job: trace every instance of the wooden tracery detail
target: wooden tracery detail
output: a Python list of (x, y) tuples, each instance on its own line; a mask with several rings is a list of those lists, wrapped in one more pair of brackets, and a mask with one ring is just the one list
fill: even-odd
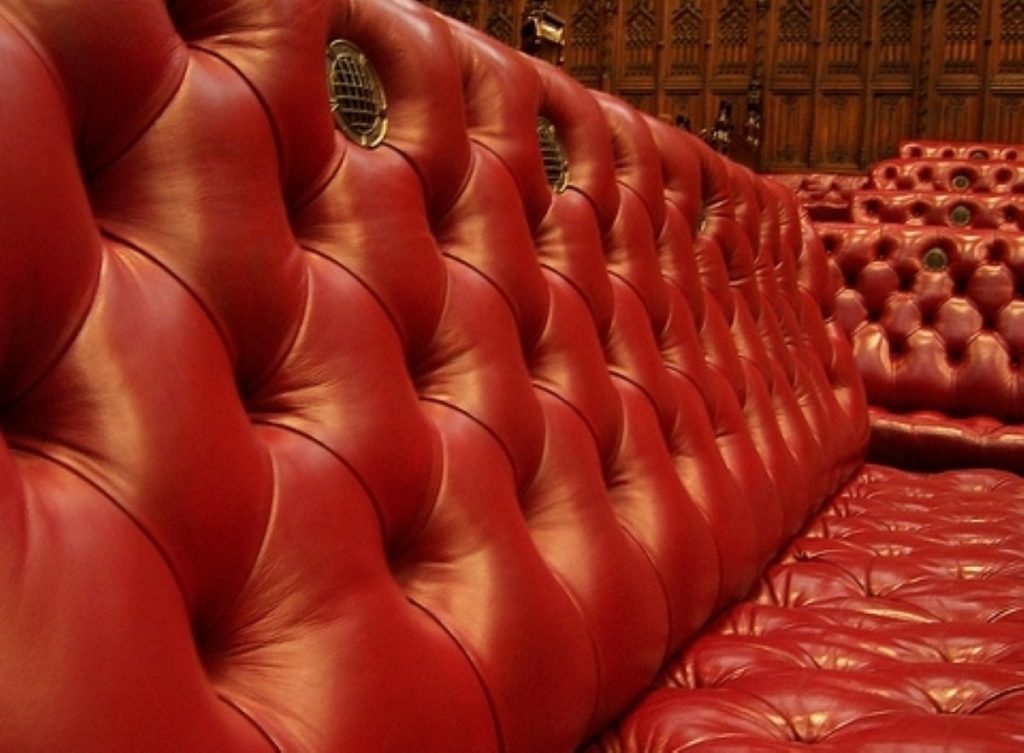
[(700, 76), (701, 47), (703, 32), (702, 4), (696, 0), (679, 0), (671, 17), (670, 58), (670, 75)]
[(999, 36), (998, 69), (999, 73), (1024, 74), (1024, 0), (1002, 0), (999, 13), (1001, 24)]
[(787, 0), (779, 12), (776, 51), (777, 69), (779, 74), (795, 74), (810, 75), (810, 59), (811, 19), (809, 0)]
[(944, 16), (945, 22), (945, 43), (943, 47), (943, 72), (948, 73), (974, 73), (979, 67), (979, 46), (981, 27), (981, 10), (977, 2), (970, 0), (947, 0)]
[(853, 0), (832, 0), (827, 7), (826, 46), (827, 73), (837, 75), (857, 75), (860, 69), (860, 52), (862, 33), (862, 12), (859, 1)]
[(516, 29), (513, 20), (512, 0), (489, 0), (489, 9), (484, 29), (489, 35), (512, 46), (516, 45), (517, 41)]
[(742, 74), (747, 72), (747, 62), (750, 43), (750, 10), (745, 0), (726, 0), (721, 7), (718, 22), (718, 61), (716, 74)]
[(883, 75), (903, 74), (908, 75), (912, 73), (913, 50), (913, 31), (914, 9), (912, 0), (887, 0), (881, 4), (879, 20), (879, 33), (878, 72)]

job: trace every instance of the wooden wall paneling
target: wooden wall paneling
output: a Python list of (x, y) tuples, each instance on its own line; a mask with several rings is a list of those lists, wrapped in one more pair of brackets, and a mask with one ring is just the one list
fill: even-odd
[(442, 13), (473, 26), (479, 27), (481, 19), (481, 4), (479, 0), (437, 0), (434, 7)]
[(753, 25), (755, 17), (752, 0), (722, 0), (711, 5), (717, 10), (713, 17), (712, 41), (711, 45), (712, 57), (712, 75), (715, 80), (732, 83), (737, 79), (743, 80), (751, 74), (751, 53), (753, 45)]
[(966, 86), (948, 85), (939, 89), (935, 97), (935, 108), (938, 124), (932, 132), (939, 138), (954, 140), (960, 139), (975, 140), (980, 138), (981, 98), (979, 91)]
[(658, 113), (663, 113), (670, 122), (684, 124), (692, 130), (698, 131), (711, 121), (715, 113), (709, 113), (706, 87), (710, 42), (707, 26), (709, 16), (708, 9), (714, 10), (711, 4), (693, 0), (670, 0), (665, 7), (663, 40), (665, 40), (659, 79), (662, 90)]
[(746, 117), (747, 94), (750, 81), (755, 72), (755, 61), (757, 13), (755, 0), (721, 0), (708, 4), (712, 12), (709, 23), (708, 70), (706, 98), (706, 118), (701, 128), (710, 128), (715, 120), (723, 102), (731, 107), (733, 129), (729, 155), (754, 168), (752, 156), (743, 141), (742, 125)]
[(992, 47), (989, 60), (988, 77), (990, 95), (985, 107), (984, 138), (1005, 143), (1024, 143), (1024, 0), (1000, 0), (992, 15)]
[(661, 36), (661, 21), (658, 4), (653, 0), (625, 0), (622, 10), (621, 31), (619, 38), (619, 46), (616, 52), (616, 72), (620, 85), (630, 84), (643, 86), (647, 91), (655, 88), (657, 53)]
[(803, 170), (810, 166), (807, 146), (810, 142), (812, 129), (811, 106), (811, 95), (809, 91), (770, 91), (767, 96), (767, 104), (765, 118), (769, 126), (764, 151), (765, 168), (769, 170)]
[[(483, 19), (483, 29), (486, 33), (512, 47), (518, 47), (520, 39), (520, 29), (522, 14), (522, 8), (517, 9), (513, 0), (485, 0), (485, 5)], [(518, 5), (522, 5), (521, 0)]]
[[(730, 155), (749, 165), (769, 170), (857, 171), (892, 154), (903, 138), (934, 138), (1024, 142), (1024, 0), (549, 0), (549, 8), (567, 20), (566, 70), (585, 85), (617, 93), (644, 110), (673, 122), (686, 121), (695, 133), (711, 129), (722, 102), (731, 103), (733, 128)], [(464, 21), (513, 46), (518, 46), (523, 10), (535, 0), (419, 0), (425, 4)], [(763, 121), (759, 146), (746, 143), (747, 102), (752, 92), (762, 94)]]
[(869, 17), (861, 0), (829, 0), (819, 7), (820, 14), (814, 21), (820, 45), (815, 79), (814, 120), (816, 125), (811, 134), (810, 163), (827, 170), (855, 170), (863, 166), (862, 151), (864, 134), (866, 70), (866, 45)]
[(986, 33), (984, 3), (979, 0), (940, 0), (936, 6), (932, 44), (937, 52), (933, 57), (933, 86), (925, 95), (929, 98), (928, 115), (924, 132), (939, 138), (976, 140), (982, 138), (981, 120), (983, 71), (985, 67), (983, 56), (985, 49), (983, 39)]
[(667, 84), (698, 84), (704, 79), (706, 72), (706, 60), (707, 34), (705, 28), (705, 8), (708, 4), (693, 0), (675, 0), (667, 6), (667, 51), (663, 73), (663, 78)]
[(810, 166), (811, 121), (813, 116), (812, 95), (817, 48), (814, 44), (812, 6), (809, 0), (783, 0), (771, 6), (768, 23), (768, 36), (771, 41), (766, 50), (765, 134), (762, 155), (763, 166), (768, 170), (805, 169)]
[(862, 168), (861, 150), (863, 141), (863, 132), (865, 100), (860, 89), (843, 90), (825, 89), (817, 94), (815, 126), (811, 133), (813, 148), (811, 162), (818, 168), (829, 171), (852, 171)]
[(1004, 93), (994, 90), (991, 97), (990, 116), (987, 122), (987, 140), (1003, 143), (1024, 143), (1024, 94), (1019, 86), (1013, 91)]
[(616, 89), (627, 101), (643, 111), (658, 113), (658, 62), (662, 29), (661, 16), (662, 1), (653, 0), (623, 0), (616, 25), (618, 32), (616, 36), (613, 58)]
[(896, 156), (899, 142), (906, 139), (915, 132), (915, 106), (913, 94), (905, 92), (888, 92), (875, 90), (870, 104), (872, 113), (870, 121), (871, 130), (866, 136), (867, 145), (864, 163), (869, 165), (877, 161)]
[(603, 46), (604, 32), (603, 7), (592, 0), (574, 0), (567, 16), (567, 41), (565, 59), (565, 66), (568, 72), (588, 87), (601, 88), (606, 81), (607, 73), (604, 69), (604, 57)]
[(865, 121), (864, 145), (862, 149), (862, 165), (869, 165), (876, 161), (896, 155), (898, 143), (916, 134), (917, 93), (916, 84), (922, 56), (922, 5), (914, 0), (878, 0), (871, 12), (871, 24), (866, 44), (870, 63)]

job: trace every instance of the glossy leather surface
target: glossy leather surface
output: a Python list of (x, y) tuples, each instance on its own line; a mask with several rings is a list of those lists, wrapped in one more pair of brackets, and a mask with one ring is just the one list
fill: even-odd
[(901, 190), (934, 191), (962, 193), (1006, 193), (1018, 195), (1024, 194), (1024, 164), (1017, 162), (1010, 162), (1001, 160), (897, 158), (878, 162), (871, 166), (869, 176), (874, 187), (885, 190)]
[(938, 140), (901, 141), (898, 150), (900, 158), (921, 159), (993, 160), (1007, 162), (1017, 162), (1024, 159), (1024, 145), (986, 142), (954, 142)]
[(888, 191), (869, 188), (855, 191), (849, 196), (850, 221), (865, 224), (878, 222), (913, 225), (928, 225), (961, 228), (972, 228), (1024, 232), (1024, 200), (1020, 195), (1011, 193), (969, 194), (929, 191)]
[(851, 217), (851, 199), (860, 189), (869, 185), (869, 179), (866, 175), (852, 174), (810, 173), (780, 173), (769, 176), (791, 189), (815, 221), (849, 221)]
[[(863, 465), (868, 408), (849, 339), (836, 316), (836, 270), (791, 191), (724, 160), (700, 141), (408, 0), (56, 0), (0, 0), (2, 105), (0, 348), (0, 751), (180, 751), (566, 753), (600, 735), (634, 703), (707, 623), (754, 588), (768, 562)], [(340, 36), (359, 46), (387, 93), (388, 134), (377, 148), (358, 147), (334, 127), (324, 80), (325, 43)], [(538, 115), (555, 125), (569, 166), (567, 190), (549, 187), (537, 135)], [(889, 532), (884, 505), (874, 520), (883, 541)]]
[(1024, 745), (1024, 655), (1020, 639), (1024, 614), (1024, 532), (1020, 511), (1024, 482), (1016, 475), (994, 471), (948, 472), (924, 476), (870, 465), (854, 478), (766, 573), (755, 596), (731, 610), (693, 644), (617, 731), (602, 740), (601, 751), (792, 751), (808, 749), (832, 751), (946, 751), (950, 753), (1012, 752)]
[(1019, 293), (1024, 283), (1024, 247), (1019, 233), (888, 224), (862, 225), (820, 223), (817, 228), (844, 281), (836, 300), (836, 317), (850, 335), (872, 410), (873, 450), (880, 459), (912, 467), (989, 465), (1024, 471), (1024, 433), (1019, 425), (1024, 413), (1020, 365), (1024, 350), (1024, 305)]

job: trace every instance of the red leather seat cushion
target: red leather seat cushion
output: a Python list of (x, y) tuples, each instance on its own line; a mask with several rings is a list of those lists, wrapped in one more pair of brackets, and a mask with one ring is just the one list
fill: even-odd
[(603, 749), (620, 751), (721, 750), (738, 751), (789, 750), (799, 743), (813, 743), (826, 750), (1018, 751), (1024, 743), (1024, 497), (1024, 479), (999, 471), (964, 471), (922, 475), (869, 465), (846, 485), (764, 577), (757, 595), (731, 609), (713, 629), (694, 642), (663, 678), (664, 687), (648, 697)]

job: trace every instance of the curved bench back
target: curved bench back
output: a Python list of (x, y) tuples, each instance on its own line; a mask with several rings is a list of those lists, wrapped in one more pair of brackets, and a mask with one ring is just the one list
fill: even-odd
[[(412, 0), (134, 0), (0, 0), (4, 97), (0, 303), (0, 698), (0, 750), (569, 752), (623, 711), (702, 624), (751, 587), (765, 562), (861, 461), (867, 427), (864, 397), (846, 335), (830, 315), (837, 276), (790, 192), (723, 160), (695, 139), (439, 16)], [(335, 128), (325, 84), (325, 48), (334, 41), (331, 90), (352, 137)], [(378, 78), (387, 103), (370, 93)]]

